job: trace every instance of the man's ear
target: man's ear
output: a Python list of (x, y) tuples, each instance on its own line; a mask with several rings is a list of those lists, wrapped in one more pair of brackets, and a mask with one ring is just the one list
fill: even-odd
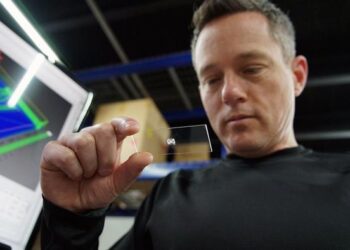
[(306, 84), (308, 75), (308, 64), (307, 59), (303, 56), (299, 55), (293, 59), (292, 66), (292, 70), (294, 81), (294, 85), (295, 95), (296, 97), (300, 95), (302, 92)]

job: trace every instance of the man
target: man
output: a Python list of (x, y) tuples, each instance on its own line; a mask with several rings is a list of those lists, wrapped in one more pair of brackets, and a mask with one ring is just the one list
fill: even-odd
[[(112, 249), (350, 249), (350, 157), (346, 155), (322, 154), (308, 150), (297, 144), (293, 129), (295, 98), (301, 94), (306, 82), (308, 70), (306, 57), (295, 55), (294, 32), (288, 17), (270, 2), (263, 0), (206, 0), (196, 12), (193, 19), (195, 27), (192, 48), (194, 66), (198, 76), (200, 95), (212, 127), (229, 152), (229, 156), (215, 165), (201, 170), (176, 172), (159, 181), (138, 212), (133, 228)], [(79, 133), (62, 138), (47, 145), (43, 153), (42, 167), (42, 187), (45, 200), (43, 215), (43, 249), (97, 249), (98, 235), (102, 232), (105, 209), (115, 196), (121, 193), (152, 159), (148, 153), (135, 154), (127, 161), (120, 165), (118, 157), (121, 143), (124, 138), (137, 132), (138, 126), (135, 120), (118, 118), (110, 123), (84, 129)]]

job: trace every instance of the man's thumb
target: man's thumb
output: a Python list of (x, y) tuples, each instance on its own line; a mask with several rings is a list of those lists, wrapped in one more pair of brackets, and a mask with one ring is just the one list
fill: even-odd
[(153, 155), (147, 152), (139, 152), (141, 153), (136, 153), (129, 157), (130, 158), (119, 166), (117, 168), (113, 174), (113, 178), (116, 194), (117, 195), (126, 190), (138, 176), (139, 176), (143, 169), (153, 161)]

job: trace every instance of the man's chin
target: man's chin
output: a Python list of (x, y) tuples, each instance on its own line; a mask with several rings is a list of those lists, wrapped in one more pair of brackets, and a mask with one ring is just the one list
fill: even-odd
[(227, 148), (229, 153), (230, 153), (243, 157), (251, 158), (252, 157), (257, 157), (261, 154), (258, 153), (261, 151), (261, 145), (259, 145), (256, 141), (246, 140), (237, 140), (235, 141), (231, 141), (227, 144), (225, 144), (229, 146)]

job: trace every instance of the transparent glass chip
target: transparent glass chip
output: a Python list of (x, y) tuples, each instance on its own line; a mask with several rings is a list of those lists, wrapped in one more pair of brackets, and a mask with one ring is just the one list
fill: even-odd
[(208, 152), (212, 152), (212, 149), (209, 135), (207, 125), (201, 124), (202, 125), (197, 125), (177, 127), (173, 127), (169, 128), (169, 135), (165, 142), (167, 146), (168, 150), (165, 154), (169, 155), (174, 154), (188, 154)]
[[(122, 154), (125, 161), (133, 153), (144, 151), (152, 153), (154, 157), (154, 162), (161, 162), (166, 161), (166, 156), (171, 155), (200, 154), (213, 152), (207, 126), (206, 124), (201, 124), (199, 125), (194, 125), (177, 127), (163, 128), (165, 127), (153, 128), (146, 127), (145, 129), (141, 129), (139, 133), (133, 136), (126, 138), (123, 144)], [(128, 152), (124, 151), (128, 150)], [(129, 156), (125, 157), (125, 155)]]

